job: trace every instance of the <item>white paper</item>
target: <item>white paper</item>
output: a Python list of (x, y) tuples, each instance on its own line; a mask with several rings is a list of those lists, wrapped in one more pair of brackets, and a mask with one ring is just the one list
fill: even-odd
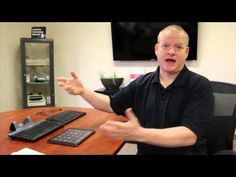
[(45, 155), (42, 153), (29, 148), (24, 148), (20, 150), (15, 152), (11, 153), (11, 155)]

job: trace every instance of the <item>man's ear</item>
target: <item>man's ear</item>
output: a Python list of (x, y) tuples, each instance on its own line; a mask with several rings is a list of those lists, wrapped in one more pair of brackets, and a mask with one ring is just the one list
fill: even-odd
[(190, 49), (188, 46), (186, 49), (186, 55), (188, 56)]
[(155, 53), (156, 57), (157, 56), (157, 52), (159, 48), (159, 44), (157, 42), (154, 47)]

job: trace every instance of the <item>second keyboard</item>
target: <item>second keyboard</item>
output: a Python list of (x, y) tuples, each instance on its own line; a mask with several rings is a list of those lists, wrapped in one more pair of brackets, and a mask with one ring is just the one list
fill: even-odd
[(47, 119), (47, 120), (61, 122), (64, 124), (66, 124), (85, 115), (86, 113), (84, 112), (72, 110), (68, 110), (64, 111), (58, 114), (52, 116), (48, 118)]

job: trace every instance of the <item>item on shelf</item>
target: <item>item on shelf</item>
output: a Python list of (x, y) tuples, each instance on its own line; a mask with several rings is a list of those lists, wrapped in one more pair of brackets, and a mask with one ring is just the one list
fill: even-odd
[(108, 78), (105, 78), (101, 79), (101, 81), (106, 90), (118, 90), (123, 81), (124, 78), (114, 78), (116, 79)]
[(111, 77), (105, 77), (105, 74), (103, 72), (99, 72), (100, 76), (100, 79), (102, 83), (106, 90), (118, 90), (121, 85), (123, 82), (124, 78), (122, 77), (118, 77), (114, 71), (113, 74)]
[(47, 75), (43, 76), (34, 76), (34, 81), (37, 82), (42, 82), (49, 81), (49, 76)]
[(49, 58), (40, 58), (36, 59), (26, 59), (26, 64), (29, 65), (49, 65)]
[(29, 83), (30, 81), (30, 75), (28, 74), (26, 74), (26, 82)]
[(34, 94), (30, 93), (32, 94), (28, 95), (28, 106), (45, 106), (46, 104), (46, 100), (44, 96), (45, 95), (39, 94)]

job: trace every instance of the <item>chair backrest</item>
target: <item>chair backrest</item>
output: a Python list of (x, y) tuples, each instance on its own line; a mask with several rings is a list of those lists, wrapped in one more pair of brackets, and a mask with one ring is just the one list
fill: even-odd
[(234, 135), (236, 124), (236, 85), (228, 83), (213, 81), (211, 81), (211, 85), (212, 85), (215, 102), (214, 109), (214, 117), (212, 122), (208, 128), (207, 133), (207, 138), (208, 154), (214, 154), (220, 151), (228, 149), (228, 150), (232, 150), (233, 148), (233, 143)]

